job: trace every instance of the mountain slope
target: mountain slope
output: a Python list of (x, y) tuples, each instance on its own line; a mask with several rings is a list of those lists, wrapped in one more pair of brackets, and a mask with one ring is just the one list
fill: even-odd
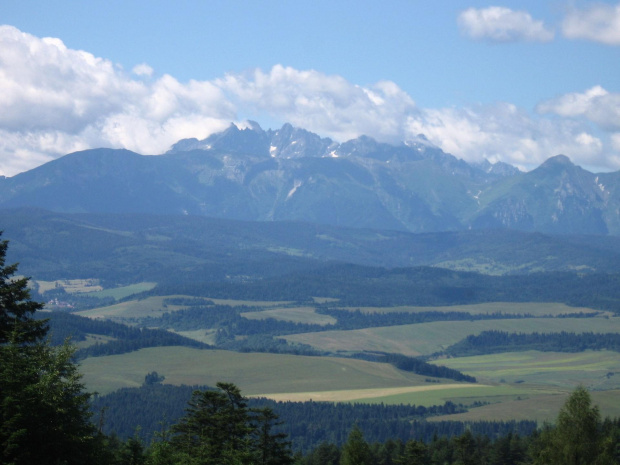
[(180, 141), (162, 156), (143, 156), (124, 150), (100, 149), (74, 153), (12, 178), (0, 179), (0, 208), (33, 206), (60, 212), (119, 212), (203, 215), (223, 218), (256, 221), (301, 221), (350, 227), (401, 230), (417, 232), (452, 231), (474, 228), (504, 228), (552, 233), (620, 234), (620, 173), (592, 174), (574, 165), (565, 156), (554, 157), (533, 172), (523, 173), (508, 165), (484, 163), (474, 166), (443, 152), (420, 136), (416, 140), (397, 146), (377, 142), (365, 136), (340, 144), (287, 124), (280, 129), (264, 131), (254, 122), (242, 130), (235, 125), (204, 140), (190, 139)]

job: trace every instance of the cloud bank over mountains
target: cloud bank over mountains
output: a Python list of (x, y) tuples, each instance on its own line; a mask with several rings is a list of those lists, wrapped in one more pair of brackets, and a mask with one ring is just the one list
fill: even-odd
[[(381, 81), (371, 85), (357, 85), (340, 76), (276, 65), (268, 70), (257, 69), (238, 74), (227, 74), (215, 80), (181, 82), (171, 75), (160, 76), (146, 63), (137, 64), (131, 71), (124, 70), (109, 60), (66, 47), (60, 39), (36, 37), (10, 26), (0, 26), (0, 174), (11, 176), (73, 151), (97, 147), (125, 148), (144, 154), (160, 154), (181, 138), (195, 137), (201, 139), (247, 118), (287, 122), (341, 142), (365, 134), (382, 141), (396, 143), (424, 134), (433, 143), (448, 152), (469, 161), (503, 161), (528, 169), (559, 153), (567, 154), (577, 164), (607, 170), (620, 170), (620, 96), (598, 86), (542, 101), (533, 113), (506, 102), (466, 107), (422, 108), (393, 81)], [(553, 32), (527, 14), (516, 13), (499, 8), (483, 12), (467, 9), (460, 17), (461, 27), (469, 28), (468, 33), (505, 40), (551, 40)], [(562, 28), (578, 37), (604, 41), (587, 36), (588, 24), (600, 20), (593, 9), (590, 15), (568, 25), (570, 14)], [(601, 35), (607, 43), (614, 43), (613, 31)], [(611, 31), (620, 29), (611, 23)], [(501, 22), (512, 26), (502, 28)]]

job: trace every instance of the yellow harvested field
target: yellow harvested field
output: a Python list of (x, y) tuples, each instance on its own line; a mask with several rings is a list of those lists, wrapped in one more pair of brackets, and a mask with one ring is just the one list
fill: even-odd
[(357, 389), (345, 390), (304, 392), (296, 393), (257, 394), (251, 397), (263, 397), (278, 401), (287, 401), (300, 402), (309, 401), (348, 402), (396, 395), (441, 390), (457, 389), (486, 388), (491, 386), (479, 384), (436, 384), (434, 385), (412, 386), (393, 388)]

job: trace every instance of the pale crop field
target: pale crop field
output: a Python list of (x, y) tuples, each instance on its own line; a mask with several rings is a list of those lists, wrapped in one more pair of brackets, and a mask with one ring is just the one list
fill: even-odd
[(393, 388), (334, 390), (292, 393), (264, 393), (255, 395), (255, 397), (264, 397), (279, 401), (289, 401), (298, 402), (311, 401), (344, 402), (382, 403), (389, 404), (408, 404), (429, 406), (445, 403), (444, 397), (447, 400), (462, 393), (468, 393), (477, 392), (480, 396), (489, 389), (493, 389), (493, 386), (477, 384), (435, 384), (431, 383), (423, 386), (413, 386)]

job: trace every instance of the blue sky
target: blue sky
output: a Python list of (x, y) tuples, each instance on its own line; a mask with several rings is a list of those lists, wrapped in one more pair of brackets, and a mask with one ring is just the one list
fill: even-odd
[(469, 161), (504, 161), (529, 170), (559, 152), (570, 156), (574, 162), (595, 171), (620, 170), (620, 2), (512, 1), (497, 3), (474, 1), (268, 1), (24, 1), (3, 0), (0, 6), (0, 101), (0, 174), (10, 176), (75, 150), (101, 146), (123, 147), (147, 154), (161, 153), (182, 137), (205, 137), (233, 122), (242, 125), (245, 119), (257, 120), (264, 128), (276, 128), (287, 122), (342, 141), (364, 134), (395, 144), (421, 133), (448, 152)]

